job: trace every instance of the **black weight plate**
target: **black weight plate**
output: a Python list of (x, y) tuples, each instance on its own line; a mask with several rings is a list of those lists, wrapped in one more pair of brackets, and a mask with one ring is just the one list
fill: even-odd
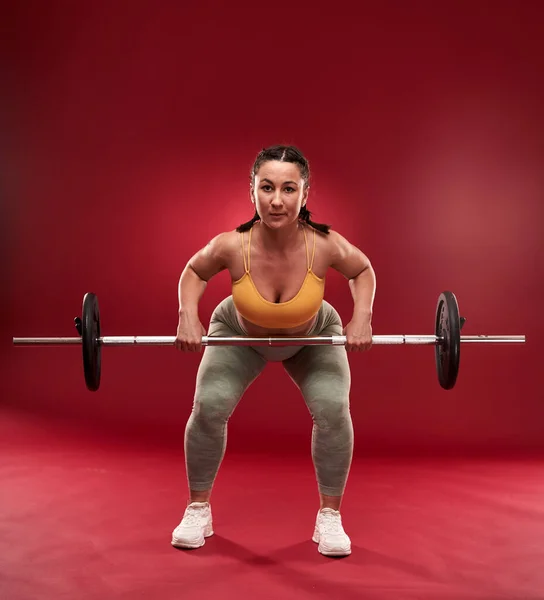
[(436, 312), (435, 331), (435, 335), (443, 339), (443, 342), (435, 346), (435, 351), (436, 365), (439, 382), (442, 388), (448, 390), (453, 388), (456, 382), (459, 370), (460, 354), (460, 321), (458, 304), (455, 296), (452, 292), (446, 291), (439, 296)]
[(100, 385), (101, 367), (101, 346), (99, 342), (100, 334), (100, 318), (98, 302), (96, 295), (92, 293), (86, 293), (83, 300), (82, 317), (82, 344), (84, 371), (87, 388), (91, 391), (97, 391)]

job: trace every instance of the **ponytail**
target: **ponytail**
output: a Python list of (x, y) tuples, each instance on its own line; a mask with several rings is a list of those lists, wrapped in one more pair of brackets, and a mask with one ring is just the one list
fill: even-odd
[(245, 232), (251, 229), (254, 223), (260, 220), (260, 218), (257, 212), (255, 211), (253, 218), (249, 221), (238, 226), (236, 229), (237, 232)]
[(303, 221), (315, 229), (325, 234), (329, 234), (330, 230), (330, 226), (325, 224), (315, 223), (310, 218), (312, 213), (305, 207), (307, 206), (302, 206), (299, 213), (299, 219)]

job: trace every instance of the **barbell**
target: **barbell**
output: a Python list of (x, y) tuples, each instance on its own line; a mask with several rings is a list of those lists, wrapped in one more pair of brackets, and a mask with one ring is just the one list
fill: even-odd
[[(465, 322), (464, 318), (460, 317), (457, 299), (452, 292), (446, 291), (440, 294), (436, 308), (435, 327), (435, 335), (376, 335), (372, 337), (372, 345), (435, 345), (435, 360), (439, 383), (441, 387), (448, 390), (454, 387), (459, 372), (460, 352), (460, 343), (525, 343), (525, 335), (483, 335), (461, 336), (461, 330)], [(13, 338), (13, 344), (20, 346), (44, 345), (48, 346), (81, 345), (86, 386), (91, 391), (97, 391), (100, 385), (101, 373), (101, 351), (103, 346), (132, 346), (137, 345), (174, 346), (175, 336), (101, 336), (100, 314), (97, 296), (93, 293), (86, 293), (83, 299), (82, 316), (74, 319), (75, 325), (80, 337), (55, 337)], [(299, 346), (322, 345), (346, 345), (346, 336), (333, 336), (271, 337), (245, 337), (241, 336), (229, 337), (202, 336), (202, 346)]]

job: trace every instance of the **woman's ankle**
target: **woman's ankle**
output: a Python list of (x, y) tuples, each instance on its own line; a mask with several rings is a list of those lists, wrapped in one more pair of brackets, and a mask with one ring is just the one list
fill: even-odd
[(190, 490), (190, 499), (189, 503), (198, 502), (205, 502), (209, 503), (210, 498), (211, 494), (211, 490), (203, 491), (198, 491)]
[(320, 510), (327, 508), (331, 508), (335, 510), (339, 511), (342, 502), (343, 496), (331, 496), (320, 494)]

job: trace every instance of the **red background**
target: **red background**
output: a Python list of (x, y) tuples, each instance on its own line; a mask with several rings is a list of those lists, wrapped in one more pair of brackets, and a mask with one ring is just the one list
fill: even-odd
[[(4, 190), (3, 213), (2, 401), (5, 407), (124, 434), (136, 434), (180, 444), (191, 404), (199, 355), (183, 355), (167, 348), (105, 348), (100, 392), (92, 394), (85, 389), (79, 348), (12, 348), (12, 336), (75, 335), (71, 319), (80, 313), (84, 292), (98, 293), (104, 335), (174, 335), (177, 321), (177, 281), (188, 258), (218, 232), (232, 229), (252, 215), (248, 194), (248, 171), (259, 148), (276, 143), (296, 143), (310, 159), (313, 178), (309, 206), (317, 221), (329, 223), (370, 256), (378, 276), (373, 333), (432, 333), (437, 296), (445, 288), (455, 292), (467, 321), (464, 334), (527, 334), (525, 347), (463, 346), (459, 382), (452, 392), (441, 391), (436, 379), (432, 347), (376, 347), (367, 355), (352, 355), (352, 407), (358, 451), (525, 449), (543, 446), (543, 418), (541, 377), (543, 325), (541, 300), (544, 289), (543, 212), (544, 67), (543, 10), (535, 3), (478, 2), (441, 5), (431, 2), (336, 5), (310, 3), (232, 4), (218, 3), (20, 3), (6, 20), (5, 133), (2, 145)], [(229, 448), (307, 450), (311, 423), (302, 400), (280, 365), (270, 365), (250, 389), (230, 422)], [(353, 307), (347, 282), (331, 270), (325, 296), (348, 322)], [(214, 306), (230, 292), (228, 276), (222, 273), (209, 284), (199, 311), (206, 326)]]

